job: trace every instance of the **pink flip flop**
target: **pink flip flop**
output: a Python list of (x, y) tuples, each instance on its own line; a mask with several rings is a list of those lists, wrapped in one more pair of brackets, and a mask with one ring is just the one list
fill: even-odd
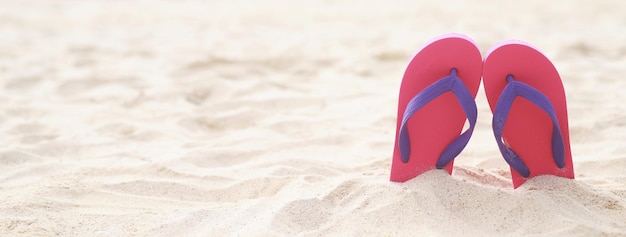
[(489, 104), (493, 114), (493, 127), (495, 139), (504, 158), (511, 168), (512, 180), (515, 189), (531, 178), (540, 175), (553, 175), (573, 179), (574, 175), (570, 146), (567, 111), (565, 94), (561, 79), (556, 69), (549, 59), (532, 46), (520, 41), (507, 41), (494, 46), (487, 54), (484, 60), (483, 71), (483, 82)]
[[(477, 111), (474, 99), (479, 87), (482, 70), (482, 59), (478, 48), (474, 42), (466, 36), (458, 34), (447, 34), (434, 39), (428, 43), (414, 55), (407, 67), (400, 87), (396, 136), (391, 171), (390, 180), (396, 182), (403, 182), (413, 178), (422, 173), (435, 168), (445, 169), (448, 173), (452, 172), (453, 159), (461, 152), (469, 140), (473, 131), (477, 116)], [(469, 121), (469, 128), (463, 132), (465, 120)]]

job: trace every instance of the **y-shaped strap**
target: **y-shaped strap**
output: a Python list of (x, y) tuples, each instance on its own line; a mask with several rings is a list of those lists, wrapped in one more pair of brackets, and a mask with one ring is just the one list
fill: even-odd
[(446, 147), (446, 149), (441, 153), (436, 165), (437, 168), (443, 168), (461, 152), (467, 144), (473, 132), (477, 118), (477, 108), (473, 97), (463, 82), (457, 76), (457, 70), (453, 68), (449, 76), (440, 79), (427, 87), (410, 100), (404, 112), (403, 119), (401, 125), (398, 144), (400, 151), (402, 160), (405, 164), (409, 161), (410, 153), (410, 139), (406, 125), (410, 118), (420, 109), (434, 99), (446, 92), (452, 92), (460, 104), (469, 122), (470, 127)]
[(564, 144), (555, 110), (551, 102), (544, 94), (532, 87), (522, 82), (515, 81), (512, 75), (508, 75), (507, 78), (508, 83), (505, 87), (498, 100), (493, 117), (493, 128), (495, 139), (504, 158), (507, 163), (520, 174), (524, 177), (528, 177), (530, 172), (527, 166), (521, 158), (509, 147), (505, 145), (502, 138), (504, 127), (514, 100), (518, 96), (523, 97), (543, 110), (551, 119), (553, 123), (552, 136), (552, 148), (553, 158), (556, 164), (559, 168), (563, 168), (565, 164), (564, 153)]

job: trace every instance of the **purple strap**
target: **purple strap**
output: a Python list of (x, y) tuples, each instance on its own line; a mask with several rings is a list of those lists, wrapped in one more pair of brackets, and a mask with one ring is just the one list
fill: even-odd
[(448, 76), (438, 80), (423, 90), (410, 100), (404, 112), (403, 119), (401, 124), (398, 145), (400, 150), (402, 162), (406, 163), (409, 161), (410, 153), (410, 139), (407, 127), (407, 123), (414, 113), (433, 100), (448, 91), (453, 93), (457, 99), (465, 113), (470, 125), (469, 129), (464, 132), (447, 146), (445, 150), (441, 153), (436, 165), (438, 169), (445, 167), (451, 161), (462, 151), (467, 144), (471, 136), (475, 126), (477, 118), (477, 108), (473, 97), (463, 82), (457, 76), (457, 70), (453, 68)]
[(501, 94), (495, 109), (492, 122), (495, 139), (504, 158), (507, 163), (520, 174), (524, 177), (530, 176), (530, 172), (524, 161), (511, 148), (504, 144), (502, 137), (505, 124), (512, 106), (514, 99), (518, 96), (523, 97), (540, 108), (549, 115), (553, 123), (552, 136), (552, 148), (553, 158), (556, 164), (559, 168), (563, 168), (565, 164), (564, 153), (564, 144), (555, 110), (551, 102), (544, 94), (532, 87), (522, 82), (515, 81), (512, 75), (508, 75), (507, 78), (508, 83)]

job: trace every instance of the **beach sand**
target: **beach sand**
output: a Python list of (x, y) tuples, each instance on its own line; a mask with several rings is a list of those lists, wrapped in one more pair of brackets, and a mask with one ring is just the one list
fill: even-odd
[[(599, 0), (576, 4), (571, 1), (388, 1), (241, 1), (0, 1), (0, 236), (626, 236), (626, 43), (626, 1)], [(404, 183), (389, 182), (399, 86), (407, 61), (428, 39), (450, 32), (462, 33), (474, 38), (483, 54), (495, 43), (513, 38), (529, 42), (544, 52), (559, 70), (567, 93), (575, 180), (541, 176), (513, 190), (509, 168), (499, 153), (491, 129), (491, 114), (482, 88), (476, 98), (480, 115), (472, 140), (456, 160), (453, 176), (436, 169)]]

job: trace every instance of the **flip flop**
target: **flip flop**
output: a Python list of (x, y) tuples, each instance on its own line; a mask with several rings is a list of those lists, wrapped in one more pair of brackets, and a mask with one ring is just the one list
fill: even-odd
[(514, 189), (518, 187), (531, 178), (540, 175), (553, 175), (573, 179), (574, 175), (570, 146), (565, 92), (559, 74), (550, 60), (535, 48), (521, 41), (507, 41), (494, 46), (487, 54), (484, 60), (483, 71), (483, 81), (486, 94), (493, 116), (493, 124), (494, 136), (505, 161), (510, 165)]
[[(466, 36), (458, 34), (447, 34), (432, 40), (414, 55), (407, 67), (402, 80), (399, 96), (396, 136), (392, 161), (390, 180), (396, 182), (403, 182), (413, 178), (420, 174), (432, 169), (444, 169), (451, 174), (452, 170), (453, 160), (463, 149), (468, 142), (473, 131), (477, 116), (477, 111), (474, 99), (479, 87), (482, 70), (482, 59), (478, 48), (474, 42)], [(469, 121), (469, 128), (463, 132), (465, 121)]]

